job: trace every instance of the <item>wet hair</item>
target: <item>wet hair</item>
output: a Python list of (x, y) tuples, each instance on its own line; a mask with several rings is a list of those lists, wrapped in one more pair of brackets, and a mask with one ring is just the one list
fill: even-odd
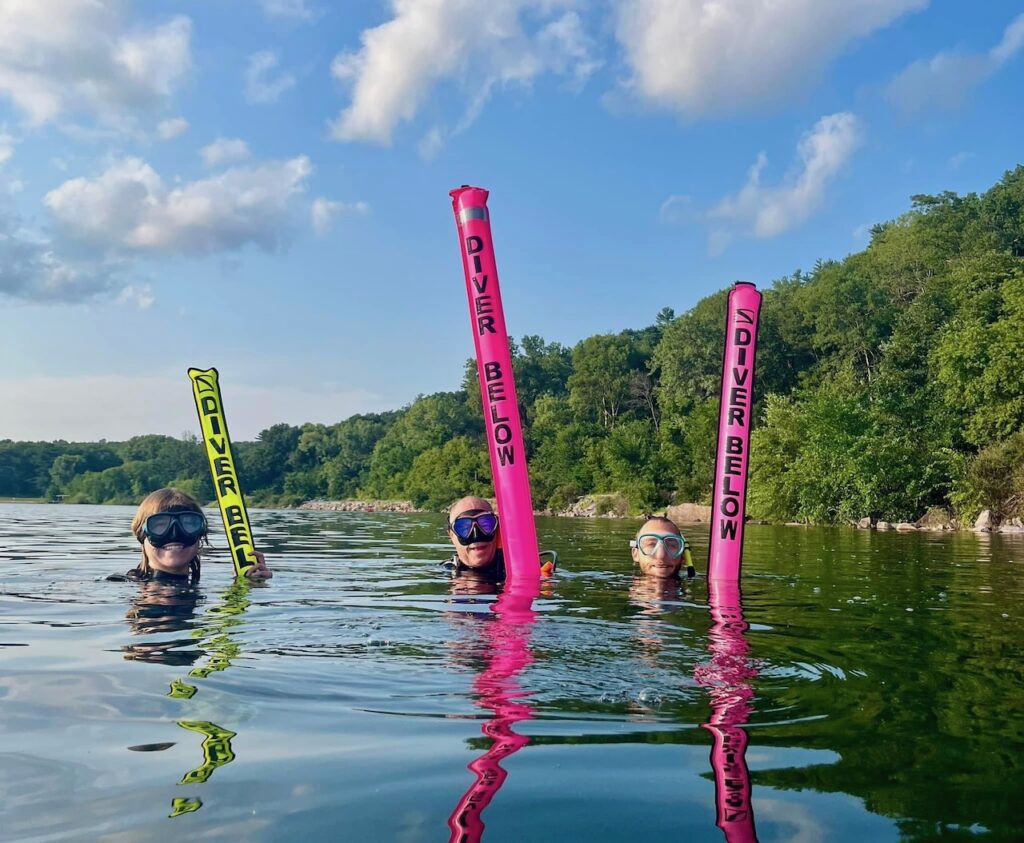
[(643, 521), (637, 529), (634, 539), (638, 539), (645, 525), (651, 521), (659, 523), (669, 528), (674, 532), (682, 536), (681, 531), (673, 521), (667, 517), (663, 516), (649, 516)]
[[(174, 511), (192, 511), (202, 514), (202, 508), (192, 497), (178, 489), (168, 487), (160, 489), (149, 494), (141, 502), (132, 521), (131, 529), (141, 546), (145, 539), (144, 531), (146, 520), (155, 513)], [(140, 562), (135, 570), (139, 579), (148, 579), (152, 574), (147, 556), (143, 545)], [(201, 573), (201, 546), (189, 566), (191, 582), (195, 583), (199, 581)], [(209, 544), (207, 536), (200, 538), (200, 545)]]

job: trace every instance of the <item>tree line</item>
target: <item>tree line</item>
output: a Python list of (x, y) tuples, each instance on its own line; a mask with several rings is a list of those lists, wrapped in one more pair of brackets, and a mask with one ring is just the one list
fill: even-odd
[[(939, 506), (965, 519), (988, 507), (1004, 517), (1024, 514), (1024, 166), (1019, 165), (984, 194), (914, 195), (911, 209), (898, 219), (873, 227), (868, 247), (841, 260), (820, 261), (810, 272), (798, 271), (764, 289), (756, 368), (749, 514), (763, 519), (838, 522), (867, 516), (906, 521)], [(680, 501), (710, 501), (727, 292), (723, 289), (678, 316), (666, 306), (647, 328), (587, 337), (571, 348), (530, 334), (510, 343), (536, 506), (558, 510), (588, 493), (619, 493), (637, 511)], [(468, 360), (460, 390), (424, 395), (398, 411), (357, 415), (334, 424), (273, 425), (251, 442), (235, 442), (240, 478), (252, 503), (289, 506), (312, 498), (397, 498), (436, 508), (465, 493), (492, 493), (475, 361)], [(73, 502), (134, 503), (153, 488), (173, 484), (206, 501), (214, 495), (199, 439), (141, 435), (122, 443), (0, 442), (0, 496), (55, 497)]]

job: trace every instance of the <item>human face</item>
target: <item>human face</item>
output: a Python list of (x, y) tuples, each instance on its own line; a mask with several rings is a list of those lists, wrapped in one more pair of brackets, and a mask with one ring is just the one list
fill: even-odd
[(150, 567), (154, 570), (177, 575), (187, 575), (190, 571), (190, 563), (198, 555), (200, 547), (200, 540), (188, 545), (178, 542), (174, 542), (158, 547), (154, 546), (148, 537), (143, 541), (143, 548)]
[[(464, 545), (460, 539), (449, 526), (448, 535), (462, 564), (471, 569), (480, 569), (485, 568), (493, 562), (497, 547), (498, 529), (488, 537), (479, 529), (475, 529), (470, 535), (470, 543)], [(476, 508), (453, 512), (450, 516), (450, 523), (454, 523), (456, 519), (476, 516), (491, 512), (490, 509)]]
[[(665, 541), (657, 541), (655, 547), (646, 554), (636, 547), (632, 547), (632, 555), (644, 575), (665, 578), (676, 576), (680, 570), (683, 560), (682, 554), (675, 557), (667, 550)], [(661, 537), (674, 537), (682, 541), (681, 534), (665, 522), (655, 519), (651, 519), (642, 526), (638, 535), (653, 535)]]

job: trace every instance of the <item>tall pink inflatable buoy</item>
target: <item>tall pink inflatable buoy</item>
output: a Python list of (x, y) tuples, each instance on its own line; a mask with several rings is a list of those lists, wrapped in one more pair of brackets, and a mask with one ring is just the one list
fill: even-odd
[(719, 422), (710, 537), (708, 579), (739, 580), (741, 567), (753, 397), (755, 359), (761, 295), (751, 282), (736, 282), (728, 297)]
[(540, 567), (536, 532), (521, 423), (497, 272), (487, 205), (488, 191), (477, 187), (464, 186), (450, 192), (459, 235), (490, 459), (500, 521), (503, 552), (510, 587), (536, 595), (539, 591)]

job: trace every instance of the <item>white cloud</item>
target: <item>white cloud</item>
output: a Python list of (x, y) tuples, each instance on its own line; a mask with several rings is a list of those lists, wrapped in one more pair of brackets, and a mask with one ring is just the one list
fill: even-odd
[(89, 112), (105, 123), (118, 124), (130, 119), (133, 111), (163, 105), (190, 68), (191, 22), (181, 15), (151, 28), (128, 28), (120, 16), (121, 3), (116, 0), (0, 0), (0, 94), (6, 94), (33, 125), (50, 121), (65, 113)]
[(762, 175), (767, 165), (767, 156), (762, 152), (749, 171), (747, 181), (740, 191), (721, 200), (705, 214), (706, 221), (712, 226), (709, 248), (713, 254), (720, 253), (736, 233), (761, 238), (774, 237), (802, 223), (823, 203), (827, 187), (843, 168), (861, 142), (862, 131), (858, 119), (852, 114), (843, 112), (822, 117), (812, 130), (803, 136), (797, 148), (798, 160), (778, 186), (762, 184)]
[(962, 151), (955, 154), (949, 158), (947, 163), (950, 168), (954, 170), (957, 170), (970, 160), (974, 158), (975, 156), (974, 152)]
[[(334, 139), (389, 143), (397, 124), (413, 120), (435, 86), (445, 80), (456, 80), (467, 105), (454, 134), (473, 121), (497, 85), (528, 85), (545, 71), (569, 77), (578, 85), (598, 66), (591, 56), (592, 45), (574, 11), (553, 19), (553, 13), (570, 4), (567, 0), (488, 0), (487, 4), (469, 0), (392, 0), (394, 18), (361, 34), (362, 46), (358, 52), (337, 54), (332, 64), (332, 75), (352, 85), (351, 103), (330, 126)], [(538, 22), (533, 33), (525, 30), (521, 17)]]
[(989, 51), (989, 57), (995, 64), (999, 65), (1009, 60), (1024, 44), (1024, 14), (1019, 14), (1006, 28), (1001, 42)]
[(321, 197), (314, 200), (311, 206), (311, 222), (316, 235), (322, 236), (328, 232), (335, 218), (343, 214), (362, 215), (368, 214), (369, 209), (368, 203), (361, 201), (346, 203), (330, 200)]
[(887, 99), (904, 113), (912, 115), (934, 108), (956, 109), (967, 102), (977, 85), (996, 72), (1024, 46), (1024, 14), (1020, 14), (1007, 26), (1000, 42), (985, 53), (954, 51), (943, 51), (929, 59), (916, 61), (909, 65), (890, 82), (886, 90)]
[(887, 25), (903, 14), (925, 8), (927, 0), (675, 0), (618, 0), (616, 32), (632, 74), (624, 83), (625, 95), (640, 98), (688, 117), (733, 112), (784, 100), (810, 87), (829, 63), (855, 40)]
[(10, 216), (0, 216), (0, 297), (29, 302), (77, 302), (118, 292), (115, 277), (116, 263), (108, 261), (68, 261), (59, 256), (52, 243), (20, 225), (17, 219)]
[(6, 163), (13, 156), (15, 143), (14, 138), (6, 132), (4, 128), (0, 128), (0, 166)]
[(163, 120), (158, 124), (157, 129), (158, 136), (162, 140), (170, 140), (179, 137), (189, 130), (189, 122), (181, 117), (176, 117)]
[(249, 157), (249, 149), (245, 141), (241, 139), (218, 138), (213, 142), (200, 150), (200, 155), (205, 166), (209, 168), (244, 160)]
[(671, 195), (663, 201), (659, 209), (659, 221), (666, 223), (687, 223), (695, 220), (692, 199), (689, 195)]
[(119, 292), (116, 300), (119, 304), (123, 304), (129, 306), (142, 310), (149, 309), (156, 299), (150, 285), (128, 285)]
[[(196, 429), (196, 413), (189, 400), (167, 402), (166, 395), (188, 394), (188, 382), (183, 369), (180, 376), (105, 376), (0, 378), (0, 430), (15, 440), (122, 441), (133, 436), (152, 433), (177, 436)], [(362, 389), (344, 390), (321, 386), (308, 390), (286, 385), (262, 384), (254, 387), (236, 382), (222, 384), (225, 404), (230, 408), (232, 437), (236, 441), (254, 440), (260, 431), (278, 422), (298, 425), (308, 422), (332, 424), (354, 414), (387, 409), (382, 396)]]
[(303, 155), (290, 160), (234, 169), (170, 189), (147, 162), (135, 157), (118, 161), (95, 179), (79, 178), (69, 180), (46, 195), (44, 201), (60, 234), (77, 243), (116, 253), (172, 253), (198, 256), (237, 249), (251, 243), (269, 251), (280, 246), (288, 233), (293, 214), (293, 200), (303, 192), (312, 168), (308, 158)]
[(294, 86), (296, 80), (292, 74), (282, 73), (273, 78), (269, 75), (278, 66), (278, 59), (272, 51), (261, 51), (250, 56), (246, 72), (246, 84), (245, 95), (248, 102), (256, 104), (272, 103), (277, 101), (283, 93)]
[(439, 154), (443, 147), (445, 141), (443, 131), (438, 125), (430, 129), (420, 140), (417, 146), (420, 157), (427, 161), (432, 161)]
[(260, 0), (265, 15), (269, 17), (287, 18), (304, 21), (311, 21), (314, 17), (313, 11), (306, 6), (305, 0)]

